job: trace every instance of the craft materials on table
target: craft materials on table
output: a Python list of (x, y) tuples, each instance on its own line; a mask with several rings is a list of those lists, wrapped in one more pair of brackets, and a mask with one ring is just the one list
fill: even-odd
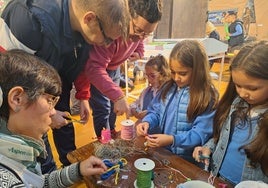
[(135, 152), (137, 153), (139, 152), (132, 141), (128, 141), (120, 139), (116, 139), (112, 142), (107, 143), (109, 144), (103, 144), (99, 142), (94, 143), (94, 155), (102, 159), (106, 159), (113, 160), (114, 162), (118, 161), (121, 158), (131, 155)]
[(101, 132), (101, 141), (100, 139), (101, 143), (105, 144), (109, 142), (110, 142), (111, 138), (111, 133), (110, 129), (106, 129), (104, 128)]
[(109, 119), (106, 124), (106, 128), (102, 128), (104, 129), (101, 131), (101, 141), (100, 139), (101, 143), (105, 144), (111, 141), (111, 132), (109, 123)]
[(134, 187), (137, 188), (153, 188), (154, 186), (154, 184), (152, 180), (153, 178), (153, 170), (155, 166), (155, 162), (150, 159), (146, 158), (139, 158), (141, 159), (137, 159), (134, 163), (134, 165), (137, 170), (137, 175), (136, 179), (134, 183)]
[(191, 178), (188, 177), (179, 170), (169, 166), (171, 163), (170, 161), (164, 158), (160, 157), (162, 155), (157, 152), (155, 152), (153, 156), (154, 159), (159, 162), (162, 167), (159, 167), (154, 170), (155, 177), (154, 182), (157, 186), (162, 187), (164, 187), (171, 183), (175, 182), (179, 182), (177, 178), (178, 178), (177, 175), (178, 175), (182, 176), (185, 180), (186, 181), (191, 181)]
[(125, 140), (131, 140), (133, 139), (135, 135), (134, 134), (134, 128), (135, 122), (129, 119), (121, 121), (121, 138)]
[[(162, 154), (155, 151), (150, 148), (146, 151), (142, 148), (135, 146), (135, 137), (132, 141), (124, 140), (119, 138), (114, 140), (106, 144), (103, 144), (99, 142), (94, 143), (94, 154), (98, 157), (102, 159), (109, 168), (105, 174), (103, 174), (97, 184), (100, 184), (105, 187), (113, 185), (114, 186), (121, 186), (123, 182), (127, 179), (130, 181), (134, 180), (134, 188), (140, 188), (163, 187), (176, 184), (175, 185), (179, 186), (183, 176), (184, 181), (191, 181), (191, 178), (187, 177), (183, 172), (178, 169), (171, 167), (171, 163), (169, 160), (165, 159), (165, 155)], [(129, 160), (128, 156), (133, 156), (138, 155), (139, 152), (142, 155), (147, 154), (149, 158), (142, 157), (134, 161), (133, 170), (131, 162), (128, 163), (121, 160), (125, 158)], [(208, 180), (208, 184), (214, 185), (214, 177), (210, 177)], [(134, 179), (128, 179), (133, 176), (130, 174), (135, 174)], [(221, 188), (225, 188), (223, 187), (219, 185)], [(201, 156), (202, 157), (206, 158), (207, 157)]]
[(115, 173), (116, 174), (115, 177), (115, 185), (119, 184), (118, 183), (120, 169), (121, 169), (127, 164), (127, 160), (123, 158), (122, 158), (115, 164), (113, 163), (106, 159), (107, 160), (103, 160), (103, 161), (108, 168), (109, 166), (109, 168), (106, 172), (101, 175), (101, 180), (105, 180), (109, 178), (111, 175)]

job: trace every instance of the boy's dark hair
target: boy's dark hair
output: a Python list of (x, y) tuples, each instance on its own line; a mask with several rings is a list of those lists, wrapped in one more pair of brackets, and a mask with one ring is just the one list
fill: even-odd
[(162, 14), (162, 0), (129, 0), (129, 5), (130, 11), (132, 18), (134, 18), (138, 16), (140, 16), (147, 20), (150, 23), (155, 23), (161, 20)]

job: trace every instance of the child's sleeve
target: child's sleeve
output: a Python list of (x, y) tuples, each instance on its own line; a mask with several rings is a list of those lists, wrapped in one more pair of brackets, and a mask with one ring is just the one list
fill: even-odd
[(203, 146), (204, 147), (206, 147), (210, 149), (212, 153), (215, 151), (216, 145), (213, 138), (209, 139)]
[(213, 120), (215, 112), (216, 111), (206, 111), (206, 112), (198, 116), (194, 121), (191, 129), (180, 134), (174, 135), (174, 145), (176, 148), (176, 146), (184, 148), (189, 148), (194, 147), (199, 145), (203, 145), (212, 137), (213, 129)]
[(161, 106), (161, 102), (157, 100), (159, 99), (156, 97), (155, 97), (150, 104), (147, 109), (147, 113), (145, 117), (142, 120), (142, 122), (148, 122), (150, 126), (149, 129), (149, 131), (154, 129), (159, 126), (160, 122), (161, 112), (162, 107)]

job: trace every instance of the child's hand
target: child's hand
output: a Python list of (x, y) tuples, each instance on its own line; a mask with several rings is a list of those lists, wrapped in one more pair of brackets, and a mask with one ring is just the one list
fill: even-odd
[(173, 137), (172, 135), (162, 134), (154, 134), (152, 135), (148, 135), (145, 137), (147, 141), (148, 146), (151, 147), (160, 147), (167, 146), (173, 144)]
[(204, 147), (198, 146), (197, 148), (196, 146), (193, 152), (193, 158), (198, 162), (202, 162), (206, 164), (204, 165), (209, 165), (209, 161), (211, 153), (210, 149), (206, 147)]
[(147, 122), (141, 122), (143, 123), (139, 123), (136, 127), (136, 132), (137, 136), (144, 136), (148, 135), (149, 123)]
[(86, 177), (94, 175), (96, 175), (104, 173), (107, 169), (106, 165), (104, 163), (102, 160), (94, 156), (90, 156), (89, 158), (85, 160), (80, 163), (80, 171), (81, 175)]

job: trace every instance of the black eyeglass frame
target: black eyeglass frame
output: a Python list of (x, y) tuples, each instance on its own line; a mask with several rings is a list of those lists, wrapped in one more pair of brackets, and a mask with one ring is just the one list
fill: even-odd
[(98, 21), (101, 32), (104, 38), (104, 43), (107, 45), (111, 44), (113, 41), (114, 40), (108, 37), (107, 36), (104, 31), (103, 27), (102, 22), (99, 18), (100, 17), (96, 16), (97, 20)]
[[(134, 23), (133, 18), (132, 20), (132, 27), (134, 34), (142, 37), (145, 38), (151, 35), (153, 34), (151, 33), (147, 33), (140, 28)], [(140, 30), (142, 31), (137, 31), (137, 29)]]

